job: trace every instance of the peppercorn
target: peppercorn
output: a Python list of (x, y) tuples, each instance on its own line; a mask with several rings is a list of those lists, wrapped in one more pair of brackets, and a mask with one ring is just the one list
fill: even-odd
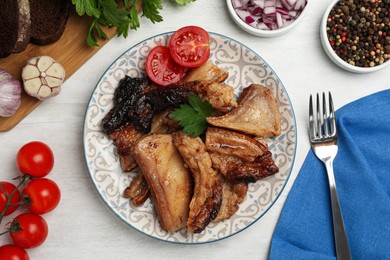
[(373, 67), (382, 64), (390, 59), (390, 0), (340, 0), (333, 8), (328, 16), (327, 25), (327, 31), (328, 39), (333, 49), (338, 56), (350, 64), (360, 67)]

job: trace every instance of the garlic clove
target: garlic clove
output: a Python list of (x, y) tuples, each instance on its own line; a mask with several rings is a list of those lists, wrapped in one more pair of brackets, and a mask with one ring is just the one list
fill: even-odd
[(38, 61), (36, 66), (40, 72), (44, 72), (48, 70), (55, 62), (51, 57), (47, 56), (40, 56), (42, 57), (38, 57), (37, 60)]
[(38, 91), (37, 94), (44, 99), (45, 99), (51, 96), (52, 95), (52, 91), (50, 87), (46, 85), (41, 85), (41, 86)]
[(62, 66), (58, 63), (55, 63), (47, 69), (46, 74), (49, 76), (60, 78), (64, 78), (65, 76), (65, 72)]
[(28, 81), (29, 91), (33, 92), (34, 93), (38, 93), (40, 88), (41, 88), (42, 84), (41, 80), (38, 76), (38, 78), (33, 78)]
[(24, 70), (24, 76), (26, 79), (30, 79), (39, 77), (40, 73), (37, 67), (36, 66), (28, 65), (26, 65), (30, 67), (26, 70)]
[(46, 77), (46, 81), (47, 85), (51, 88), (54, 88), (60, 86), (62, 84), (62, 80), (60, 78), (49, 76)]
[(29, 60), (28, 61), (22, 72), (22, 77), (25, 91), (30, 95), (39, 99), (40, 100), (44, 100), (48, 98), (59, 94), (61, 86), (65, 77), (65, 71), (63, 67), (57, 62), (49, 56), (37, 56), (39, 57), (34, 57)]

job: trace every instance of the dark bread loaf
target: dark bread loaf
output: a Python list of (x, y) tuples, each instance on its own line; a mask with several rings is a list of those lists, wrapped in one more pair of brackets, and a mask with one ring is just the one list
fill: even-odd
[(24, 50), (27, 46), (29, 42), (30, 38), (30, 28), (31, 24), (30, 19), (30, 13), (29, 0), (1, 0), (0, 11), (0, 57), (5, 57), (12, 53), (20, 52)]
[(30, 0), (31, 20), (31, 42), (35, 44), (42, 45), (48, 44), (56, 41), (60, 38), (64, 31), (65, 27), (69, 14), (70, 0)]

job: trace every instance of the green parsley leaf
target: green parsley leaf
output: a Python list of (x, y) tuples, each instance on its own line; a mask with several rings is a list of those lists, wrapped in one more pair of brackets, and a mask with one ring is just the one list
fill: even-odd
[(95, 29), (99, 37), (103, 39), (108, 39), (108, 37), (101, 27), (98, 23), (95, 23)]
[(76, 10), (77, 13), (81, 16), (85, 14), (89, 16), (96, 17), (98, 18), (100, 15), (100, 11), (97, 7), (97, 3), (96, 0), (72, 0), (72, 2), (75, 6)]
[(115, 0), (104, 0), (106, 1), (99, 0), (99, 4), (102, 9), (102, 14), (109, 26), (113, 26), (117, 27), (119, 26), (130, 22), (130, 20), (127, 14), (127, 11), (123, 9), (118, 8), (118, 6)]
[[(96, 17), (92, 22), (89, 29), (87, 36), (87, 44), (90, 46), (98, 46), (96, 36), (95, 38), (94, 32), (94, 28), (96, 24)], [(99, 26), (98, 24), (97, 26)]]
[(207, 126), (207, 122), (206, 118), (211, 115), (212, 110), (212, 106), (209, 102), (205, 100), (203, 101), (200, 97), (193, 94), (188, 95), (189, 104), (183, 104), (178, 108), (174, 110), (171, 114), (171, 118), (172, 118), (179, 123), (179, 125), (183, 127), (183, 131), (188, 134), (194, 137), (200, 136), (205, 130)]
[(143, 9), (143, 15), (151, 20), (152, 23), (159, 22), (163, 21), (163, 19), (159, 12), (162, 8), (162, 0), (144, 0), (143, 3), (142, 7)]
[(130, 7), (129, 13), (130, 17), (132, 22), (131, 21), (130, 28), (132, 29), (136, 29), (140, 27), (140, 24), (138, 16), (138, 11), (136, 9), (134, 5), (131, 9)]

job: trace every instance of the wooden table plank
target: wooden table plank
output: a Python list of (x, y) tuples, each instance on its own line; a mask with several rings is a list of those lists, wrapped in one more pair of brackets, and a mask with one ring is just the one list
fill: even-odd
[[(0, 68), (8, 72), (21, 81), (21, 72), (28, 59), (35, 56), (47, 55), (52, 57), (64, 67), (66, 72), (66, 76), (65, 80), (69, 77), (90, 58), (99, 50), (99, 47), (89, 47), (86, 42), (86, 38), (90, 24), (90, 17), (82, 17), (78, 16), (72, 5), (66, 27), (64, 33), (58, 41), (49, 45), (41, 46), (30, 44), (25, 51), (16, 54), (12, 54), (7, 57), (0, 60)], [(9, 131), (21, 121), (42, 102), (35, 98), (30, 96), (23, 90), (21, 98), (21, 106), (13, 116), (9, 117), (0, 117), (0, 132)], [(115, 28), (103, 28), (109, 38), (115, 36)], [(100, 47), (108, 41), (98, 40)]]

